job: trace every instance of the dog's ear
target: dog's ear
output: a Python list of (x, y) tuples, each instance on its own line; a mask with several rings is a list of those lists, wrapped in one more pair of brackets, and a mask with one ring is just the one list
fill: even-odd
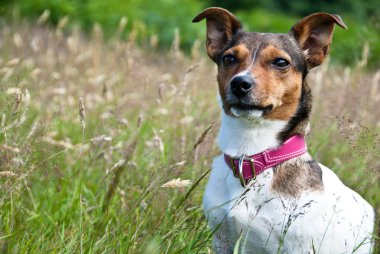
[(191, 22), (198, 22), (206, 18), (207, 28), (207, 37), (206, 42), (207, 52), (210, 58), (216, 61), (216, 57), (221, 53), (224, 46), (227, 42), (229, 40), (236, 34), (238, 30), (242, 28), (241, 24), (233, 14), (222, 8), (212, 7), (204, 10), (195, 17)]
[(319, 65), (323, 62), (329, 51), (330, 46), (332, 39), (335, 24), (336, 24), (345, 29), (347, 29), (347, 27), (342, 20), (339, 15), (330, 14), (326, 13), (314, 13), (302, 19), (291, 28), (289, 34), (293, 36), (296, 40), (304, 52), (306, 56), (308, 67), (309, 69)]

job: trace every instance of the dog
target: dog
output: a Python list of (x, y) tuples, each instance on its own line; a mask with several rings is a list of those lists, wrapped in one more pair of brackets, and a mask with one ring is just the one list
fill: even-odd
[(260, 33), (244, 31), (241, 24), (235, 16), (225, 9), (214, 7), (203, 10), (192, 21), (199, 22), (206, 18), (207, 30), (206, 48), (208, 56), (217, 64), (217, 80), (219, 87), (219, 101), (222, 109), (221, 126), (218, 138), (219, 145), (223, 154), (215, 158), (203, 199), (204, 212), (210, 226), (214, 232), (213, 245), (216, 253), (304, 253), (372, 253), (374, 246), (372, 236), (374, 229), (374, 209), (358, 194), (344, 185), (332, 170), (314, 161), (307, 151), (305, 137), (309, 132), (309, 117), (311, 110), (311, 91), (305, 79), (309, 71), (322, 63), (328, 54), (335, 25), (347, 28), (340, 16), (326, 13), (314, 13), (302, 19), (292, 27), (287, 34)]

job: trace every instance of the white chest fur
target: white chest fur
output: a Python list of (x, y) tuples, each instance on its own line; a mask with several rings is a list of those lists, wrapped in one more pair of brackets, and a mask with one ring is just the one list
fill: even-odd
[[(234, 177), (232, 173), (223, 160), (223, 155), (215, 158), (212, 171), (206, 189), (203, 202), (205, 213), (211, 227), (217, 229), (214, 239), (216, 253), (231, 253), (240, 236), (240, 253), (352, 253), (356, 247), (356, 253), (369, 253), (372, 246), (370, 236), (374, 223), (374, 213), (372, 207), (356, 193), (344, 186), (332, 171), (321, 165), (323, 177), (324, 191), (307, 191), (297, 198), (287, 197), (271, 190), (271, 183), (273, 176), (273, 170), (269, 169), (258, 176), (255, 182), (246, 189), (242, 188), (238, 179)], [(273, 133), (277, 133), (284, 127), (284, 123), (279, 121), (264, 121), (256, 122), (257, 128), (252, 128), (252, 123), (245, 122), (223, 115), (219, 141), (222, 151), (234, 156), (258, 153), (264, 150), (278, 145)]]
[(272, 121), (261, 119), (244, 120), (233, 118), (222, 112), (222, 122), (218, 140), (220, 148), (223, 152), (231, 156), (240, 156), (244, 154), (249, 155), (259, 153), (269, 148), (277, 147), (279, 144), (275, 134), (280, 132), (285, 126), (287, 122), (281, 121)]

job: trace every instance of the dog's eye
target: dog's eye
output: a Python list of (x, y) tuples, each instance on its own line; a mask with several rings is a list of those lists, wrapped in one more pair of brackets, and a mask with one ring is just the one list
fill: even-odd
[(235, 63), (237, 60), (234, 56), (229, 54), (230, 55), (227, 55), (223, 56), (222, 60), (224, 64), (229, 65)]
[(290, 65), (289, 61), (285, 60), (287, 59), (281, 58), (276, 58), (273, 62), (272, 64), (276, 67), (282, 69), (284, 69)]

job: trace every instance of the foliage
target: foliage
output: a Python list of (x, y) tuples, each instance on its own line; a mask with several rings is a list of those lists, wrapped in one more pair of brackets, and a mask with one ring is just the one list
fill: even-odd
[(317, 1), (311, 0), (295, 0), (291, 1), (283, 0), (259, 0), (255, 1), (245, 0), (232, 1), (226, 0), (208, 0), (210, 5), (225, 7), (231, 10), (262, 9), (270, 10), (284, 14), (289, 14), (297, 16), (304, 16), (316, 12), (327, 12), (340, 14), (344, 14), (350, 16), (361, 23), (377, 21), (379, 23), (380, 13), (378, 6), (378, 1), (376, 0), (361, 1), (351, 0), (321, 0)]
[[(82, 35), (75, 32), (65, 35), (61, 29), (51, 30), (41, 26), (22, 25), (10, 27), (3, 24), (0, 33), (4, 43), (0, 49), (1, 64), (0, 97), (0, 189), (0, 253), (102, 253), (106, 252), (125, 253), (193, 253), (200, 249), (207, 250), (210, 246), (210, 233), (207, 229), (201, 206), (201, 198), (204, 180), (197, 189), (197, 182), (208, 170), (216, 147), (202, 133), (210, 123), (213, 110), (206, 107), (207, 99), (202, 103), (195, 103), (199, 98), (214, 91), (184, 96), (196, 90), (192, 83), (201, 83), (197, 76), (192, 76), (189, 60), (163, 56), (153, 51), (144, 53), (131, 42), (115, 40), (108, 46), (96, 35), (90, 40), (83, 39)], [(191, 179), (194, 189), (183, 187), (172, 189), (159, 188), (162, 184), (179, 176), (183, 179)], [(84, 109), (78, 109), (78, 97), (83, 97)], [(85, 125), (80, 124), (83, 118)]]
[[(190, 49), (199, 29), (191, 24), (190, 19), (196, 12), (202, 9), (202, 5), (196, 1), (190, 0), (184, 0), (180, 2), (173, 0), (154, 1), (146, 0), (131, 0), (127, 1), (117, 0), (66, 0), (13, 0), (13, 5), (8, 4), (3, 8), (4, 12), (10, 12), (9, 9), (14, 8), (18, 9), (21, 15), (34, 18), (39, 16), (46, 10), (50, 10), (50, 19), (56, 25), (62, 17), (67, 16), (73, 21), (78, 24), (87, 31), (91, 30), (95, 23), (100, 24), (104, 30), (106, 37), (114, 34), (122, 17), (126, 17), (128, 20), (127, 31), (134, 30), (141, 41), (149, 41), (149, 37), (153, 35), (159, 35), (159, 42), (161, 46), (170, 47), (174, 37), (174, 30), (178, 28), (182, 37), (182, 46)], [(186, 9), (181, 7), (186, 5)]]
[[(8, 15), (17, 9), (22, 17), (36, 18), (46, 10), (50, 11), (49, 20), (56, 25), (66, 15), (71, 20), (70, 24), (77, 24), (87, 31), (91, 31), (95, 24), (99, 24), (102, 28), (106, 38), (112, 37), (116, 32), (121, 33), (124, 38), (132, 37), (143, 44), (152, 43), (166, 49), (171, 48), (174, 40), (179, 40), (179, 46), (189, 53), (196, 39), (204, 41), (205, 25), (191, 24), (191, 19), (201, 10), (207, 6), (206, 2), (191, 0), (176, 1), (172, 0), (155, 1), (145, 0), (111, 0), (107, 1), (97, 0), (14, 0), (10, 2), (0, 3), (0, 11)], [(365, 56), (369, 67), (375, 68), (380, 66), (379, 58), (380, 54), (380, 20), (376, 0), (362, 2), (353, 0), (347, 1), (338, 0), (330, 1), (276, 1), (222, 1), (209, 0), (208, 5), (224, 6), (234, 11), (241, 20), (253, 31), (280, 32), (286, 32), (299, 18), (312, 12), (322, 11), (341, 14), (344, 20), (349, 25), (349, 30), (345, 31), (337, 29), (334, 41), (333, 52), (333, 60), (344, 64), (353, 66), (362, 59), (363, 46), (368, 45), (368, 52)], [(127, 25), (118, 31), (122, 17), (129, 19)], [(178, 27), (180, 38), (175, 38), (175, 31)]]
[[(12, 24), (2, 23), (0, 28), (0, 208), (0, 253), (211, 253), (212, 232), (207, 228), (202, 209), (202, 196), (212, 159), (218, 152), (215, 142), (216, 130), (211, 122), (220, 122), (214, 64), (195, 50), (189, 59), (177, 50), (165, 55), (151, 47), (137, 47), (134, 41), (114, 38), (106, 43), (97, 34), (87, 37), (75, 30), (64, 31), (63, 26), (53, 29), (42, 24), (18, 23)], [(380, 74), (362, 71), (365, 66), (344, 69), (326, 64), (310, 73), (309, 80), (313, 90), (315, 111), (311, 122), (312, 133), (308, 140), (309, 150), (313, 157), (336, 172), (345, 184), (357, 191), (380, 212), (379, 124), (380, 114), (378, 107)], [(179, 178), (192, 181), (191, 187), (184, 186), (171, 189), (160, 188), (166, 181)], [(83, 98), (85, 113), (78, 105), (79, 97)], [(350, 119), (334, 118), (330, 115), (348, 115)]]

